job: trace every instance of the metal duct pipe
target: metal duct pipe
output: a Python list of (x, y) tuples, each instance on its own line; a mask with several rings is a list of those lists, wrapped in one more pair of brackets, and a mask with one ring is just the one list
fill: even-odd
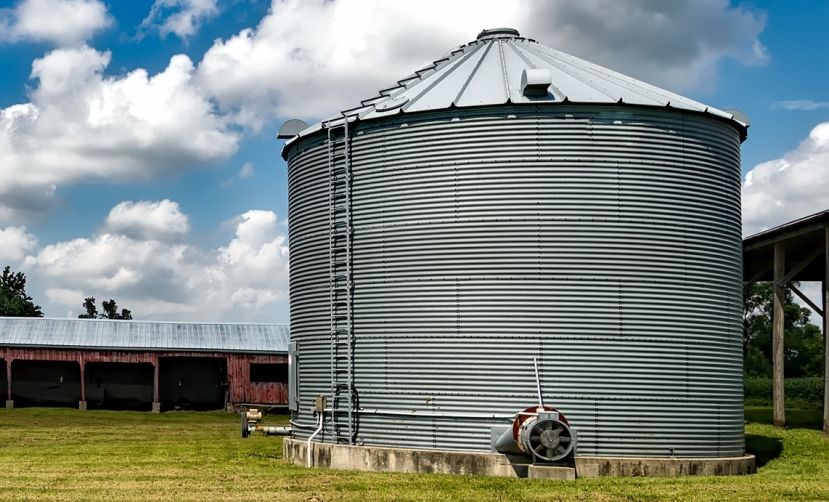
[(324, 412), (320, 412), (318, 416), (318, 428), (311, 434), (307, 440), (306, 444), (307, 458), (307, 466), (308, 468), (312, 467), (312, 454), (311, 445), (314, 438), (322, 431), (323, 427), (323, 418)]

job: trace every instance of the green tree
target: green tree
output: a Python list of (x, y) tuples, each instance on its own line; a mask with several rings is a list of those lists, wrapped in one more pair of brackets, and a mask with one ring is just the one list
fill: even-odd
[(0, 275), (0, 316), (33, 317), (43, 317), (43, 313), (40, 307), (33, 302), (33, 298), (26, 293), (25, 288), (27, 282), (25, 275), (21, 272), (12, 272), (10, 267), (6, 266)]
[(84, 299), (83, 306), (85, 313), (80, 315), (79, 314), (79, 318), (86, 319), (98, 319), (98, 313), (94, 297), (87, 297)]
[(83, 306), (85, 313), (79, 315), (79, 318), (92, 319), (109, 319), (132, 320), (133, 318), (130, 309), (122, 309), (119, 313), (116, 301), (112, 299), (101, 302), (102, 308), (102, 312), (98, 311), (94, 297), (86, 297), (83, 302)]
[[(767, 282), (744, 284), (744, 361), (745, 371), (748, 376), (771, 376), (773, 291), (773, 283)], [(822, 376), (822, 367), (823, 341), (820, 329), (810, 322), (811, 311), (795, 303), (791, 290), (787, 288), (784, 305), (784, 350), (785, 377)]]

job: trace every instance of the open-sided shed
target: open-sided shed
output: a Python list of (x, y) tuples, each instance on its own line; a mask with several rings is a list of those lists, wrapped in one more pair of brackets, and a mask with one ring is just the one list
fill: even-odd
[[(775, 425), (785, 426), (784, 389), (784, 319), (785, 289), (789, 288), (823, 318), (823, 333), (827, 342), (826, 334), (829, 329), (829, 321), (826, 314), (829, 309), (829, 235), (829, 209), (779, 226), (748, 237), (743, 241), (744, 277), (745, 282), (769, 281), (774, 283), (774, 302), (772, 335), (773, 391), (773, 418)], [(825, 343), (824, 412), (823, 425), (824, 432), (829, 435), (829, 359), (829, 343)], [(822, 282), (821, 300), (815, 302), (798, 289), (794, 283), (802, 281)]]
[(70, 319), (15, 318), (0, 318), (0, 382), (6, 390), (6, 408), (23, 405), (76, 405), (80, 407), (148, 409), (156, 410), (178, 408), (205, 409), (234, 408), (242, 405), (279, 406), (287, 404), (287, 374), (288, 329), (287, 325), (130, 321)]

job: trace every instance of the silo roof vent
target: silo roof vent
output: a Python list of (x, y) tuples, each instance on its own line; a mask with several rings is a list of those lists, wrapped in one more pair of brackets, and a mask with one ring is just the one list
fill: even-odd
[(523, 96), (534, 97), (546, 96), (548, 93), (548, 89), (552, 83), (552, 79), (551, 72), (545, 68), (538, 68), (534, 69), (524, 69), (521, 78), (521, 88)]

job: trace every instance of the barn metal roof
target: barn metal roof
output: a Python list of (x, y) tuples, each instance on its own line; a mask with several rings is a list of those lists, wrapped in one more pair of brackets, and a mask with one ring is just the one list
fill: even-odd
[(362, 101), (359, 105), (301, 131), (287, 142), (286, 147), (298, 138), (321, 130), (326, 123), (336, 124), (343, 114), (363, 121), (398, 114), (443, 109), (506, 104), (553, 104), (572, 103), (597, 104), (622, 104), (692, 111), (715, 116), (732, 123), (745, 139), (749, 122), (741, 112), (717, 109), (546, 46), (532, 39), (521, 37), (516, 30), (508, 28), (481, 31), (476, 40), (451, 50), (444, 57), (400, 80), (394, 85), (380, 91), (377, 96)]
[(289, 332), (288, 325), (274, 324), (187, 323), (183, 322), (137, 321), (0, 317), (0, 347), (60, 348), (141, 351), (185, 351), (247, 353), (286, 353), (288, 349)]
[(792, 277), (791, 281), (823, 281), (826, 277), (826, 261), (814, 253), (826, 249), (826, 232), (829, 227), (829, 210), (825, 210), (746, 237), (743, 241), (744, 271), (744, 280), (749, 282), (764, 281), (773, 281), (774, 248), (776, 243), (783, 243), (785, 247), (785, 270), (791, 270), (806, 259), (810, 262)]

